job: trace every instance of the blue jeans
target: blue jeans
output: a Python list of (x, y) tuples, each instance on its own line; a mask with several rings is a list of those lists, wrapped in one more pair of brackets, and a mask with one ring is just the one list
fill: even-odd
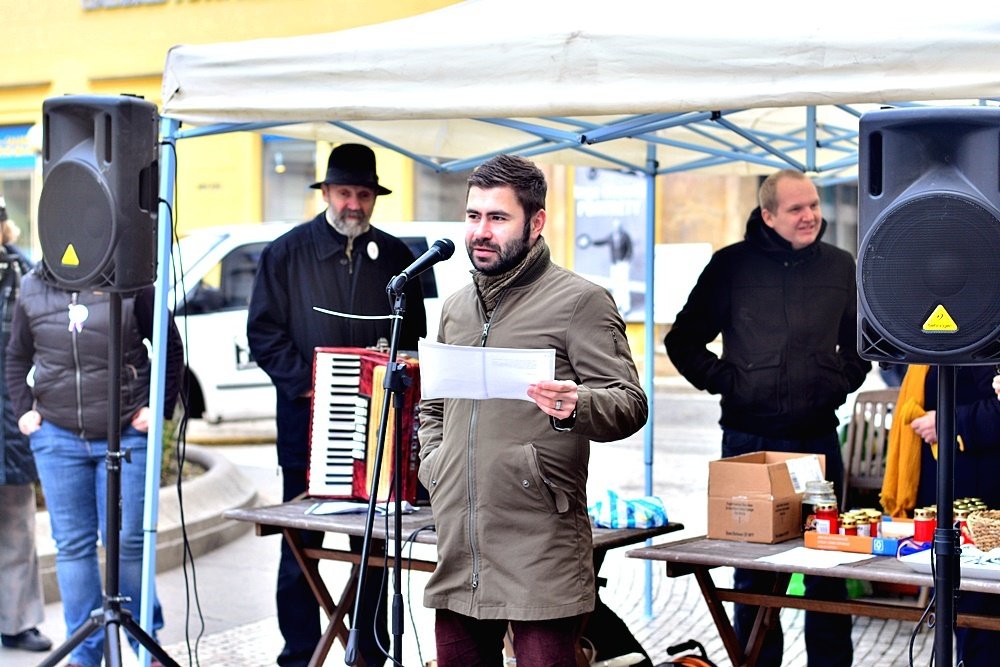
[[(97, 545), (98, 533), (107, 544), (105, 530), (107, 473), (105, 457), (107, 440), (87, 440), (43, 420), (40, 430), (31, 435), (30, 440), (50, 517), (53, 538), (56, 544), (56, 570), (68, 636), (87, 622), (93, 610), (103, 608), (103, 599)], [(122, 606), (130, 611), (135, 621), (139, 620), (143, 546), (143, 524), (147, 435), (129, 426), (123, 431), (120, 444), (122, 451), (131, 450), (131, 462), (121, 461), (120, 593), (131, 599)], [(101, 630), (92, 633), (71, 652), (70, 661), (88, 667), (100, 666), (104, 651), (104, 634)], [(161, 606), (157, 600), (154, 605), (154, 631), (163, 626)], [(137, 650), (137, 643), (128, 635), (130, 644)]]
[[(826, 479), (833, 482), (838, 499), (842, 497), (844, 472), (839, 439), (836, 433), (807, 439), (778, 439), (762, 437), (723, 428), (722, 455), (726, 457), (767, 450), (776, 451), (824, 454), (826, 461)], [(804, 629), (808, 667), (850, 667), (853, 661), (852, 616), (806, 611)], [(804, 580), (806, 597), (825, 600), (847, 600), (846, 580), (805, 575)], [(770, 593), (774, 580), (774, 574), (754, 570), (734, 569), (734, 586), (736, 590), (760, 593)], [(767, 634), (757, 663), (758, 667), (777, 667), (781, 665), (783, 654), (783, 635), (779, 619)], [(746, 647), (757, 610), (755, 606), (736, 604), (734, 608), (734, 628), (742, 646)]]

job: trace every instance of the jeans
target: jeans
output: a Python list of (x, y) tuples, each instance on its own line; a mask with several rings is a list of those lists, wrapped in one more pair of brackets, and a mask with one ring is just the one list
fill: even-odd
[[(97, 540), (99, 532), (103, 543), (107, 545), (106, 506), (107, 471), (105, 456), (107, 449), (107, 440), (87, 440), (43, 420), (40, 429), (31, 435), (30, 440), (51, 521), (52, 536), (56, 544), (56, 570), (68, 636), (89, 620), (92, 610), (103, 608), (102, 585), (98, 559)], [(120, 593), (130, 599), (123, 605), (137, 622), (140, 615), (143, 543), (143, 523), (147, 435), (129, 426), (122, 433), (120, 445), (122, 451), (131, 450), (131, 462), (121, 461)], [(70, 661), (86, 667), (96, 667), (101, 664), (104, 652), (104, 632), (98, 629), (72, 650)], [(164, 624), (158, 599), (154, 604), (154, 627), (151, 636)], [(129, 635), (129, 643), (137, 650), (139, 644)]]
[[(844, 471), (839, 439), (836, 433), (807, 439), (783, 439), (767, 438), (723, 428), (722, 455), (726, 457), (764, 450), (821, 454), (825, 455), (826, 479), (833, 481), (837, 497), (842, 498)], [(853, 660), (853, 648), (851, 634), (852, 618), (847, 615), (812, 612), (806, 612), (804, 629), (808, 667), (850, 667)], [(827, 600), (846, 600), (848, 596), (844, 579), (804, 576), (806, 597)], [(781, 665), (783, 654), (783, 635), (780, 623), (776, 616), (776, 624), (766, 635), (757, 664), (761, 667), (777, 667)], [(734, 569), (734, 590), (766, 593), (771, 591), (774, 579), (774, 574), (752, 570)], [(757, 610), (755, 606), (736, 604), (734, 608), (734, 628), (742, 646), (746, 647)]]
[[(502, 667), (503, 638), (508, 626), (508, 620), (480, 620), (443, 609), (436, 611), (435, 631), (438, 667)], [(576, 651), (583, 619), (582, 615), (565, 618), (537, 621), (510, 621), (513, 637), (513, 645), (519, 667), (577, 667)]]

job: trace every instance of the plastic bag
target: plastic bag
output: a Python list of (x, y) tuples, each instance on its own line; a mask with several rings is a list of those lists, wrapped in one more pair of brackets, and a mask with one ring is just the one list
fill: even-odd
[(614, 491), (608, 490), (605, 498), (599, 499), (589, 506), (588, 510), (593, 524), (598, 527), (611, 528), (648, 528), (666, 525), (668, 521), (666, 508), (661, 498), (657, 496), (646, 496), (630, 500), (624, 499)]

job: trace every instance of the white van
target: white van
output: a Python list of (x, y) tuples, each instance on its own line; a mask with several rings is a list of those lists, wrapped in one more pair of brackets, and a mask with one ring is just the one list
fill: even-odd
[[(181, 276), (170, 298), (177, 324), (185, 343), (189, 385), (189, 415), (214, 422), (275, 417), (275, 393), (269, 378), (254, 362), (249, 352), (246, 333), (248, 303), (260, 254), (267, 244), (299, 223), (263, 223), (200, 229), (181, 239), (174, 249), (172, 274)], [(421, 255), (438, 239), (449, 238), (455, 243), (456, 251), (451, 259), (436, 265), (421, 276), (426, 308), (429, 339), (435, 340), (443, 299), (469, 282), (471, 266), (464, 244), (465, 223), (461, 222), (404, 222), (373, 225), (407, 242), (415, 257)]]

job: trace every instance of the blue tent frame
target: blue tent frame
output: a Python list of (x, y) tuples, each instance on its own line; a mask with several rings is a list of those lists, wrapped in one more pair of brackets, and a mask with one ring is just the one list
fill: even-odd
[[(740, 109), (732, 110), (627, 115), (602, 123), (589, 118), (547, 117), (534, 121), (500, 118), (478, 118), (473, 120), (521, 131), (526, 140), (501, 150), (445, 161), (413, 152), (344, 121), (332, 120), (328, 123), (367, 142), (395, 151), (439, 173), (467, 170), (502, 151), (530, 158), (560, 151), (576, 151), (586, 155), (593, 165), (645, 175), (646, 181), (646, 257), (655, 256), (655, 178), (661, 175), (745, 163), (775, 170), (789, 168), (815, 173), (817, 185), (829, 185), (853, 181), (858, 159), (858, 121), (862, 112), (854, 106), (842, 104), (833, 106), (844, 113), (845, 124), (818, 123), (816, 106), (802, 106), (802, 124), (783, 134), (740, 125)], [(160, 195), (158, 245), (159, 274), (155, 286), (158, 307), (154, 319), (152, 392), (151, 407), (154, 418), (150, 434), (144, 525), (145, 529), (142, 628), (152, 627), (152, 593), (154, 577), (159, 476), (162, 463), (163, 398), (165, 378), (168, 284), (177, 162), (175, 146), (178, 140), (236, 132), (266, 130), (277, 135), (290, 123), (221, 123), (182, 129), (179, 120), (164, 116), (161, 122)], [(644, 432), (644, 493), (653, 494), (654, 432), (652, 425), (655, 415), (654, 366), (655, 332), (654, 307), (655, 285), (654, 262), (648, 261), (645, 268), (646, 293), (644, 318), (645, 338), (643, 386), (647, 393), (650, 421)], [(645, 142), (647, 159), (641, 164), (628, 163), (599, 149), (605, 143), (624, 140)], [(658, 148), (691, 153), (691, 159), (662, 169), (657, 162)], [(702, 145), (669, 137), (668, 130), (685, 127), (706, 141)], [(644, 611), (647, 616), (652, 615), (651, 563), (646, 561)], [(820, 163), (819, 152), (823, 149), (835, 151), (836, 159)], [(913, 103), (899, 103), (892, 106), (909, 106)]]

